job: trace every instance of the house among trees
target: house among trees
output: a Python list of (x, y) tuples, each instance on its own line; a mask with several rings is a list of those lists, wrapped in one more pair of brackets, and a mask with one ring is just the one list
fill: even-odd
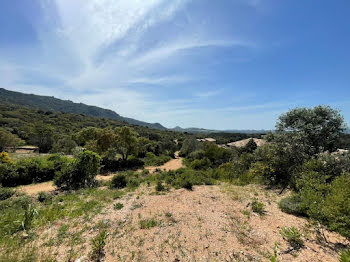
[(262, 146), (266, 144), (266, 141), (262, 139), (254, 138), (249, 138), (245, 139), (233, 142), (227, 144), (227, 146), (232, 147), (239, 147), (237, 148), (245, 147), (248, 143), (251, 139), (252, 140), (257, 144), (255, 145), (259, 146), (257, 147)]
[(35, 153), (39, 152), (39, 148), (35, 146), (21, 146), (17, 147), (5, 147), (4, 150), (5, 152), (12, 153), (26, 154)]

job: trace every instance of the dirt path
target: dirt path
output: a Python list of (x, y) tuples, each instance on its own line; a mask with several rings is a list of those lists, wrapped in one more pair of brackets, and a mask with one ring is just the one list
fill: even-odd
[[(54, 186), (52, 181), (48, 181), (43, 183), (33, 184), (22, 186), (18, 186), (18, 190), (26, 194), (31, 195), (35, 195), (39, 193), (40, 192), (50, 192), (56, 190), (56, 187)], [(175, 158), (160, 166), (150, 166), (144, 168), (147, 170), (152, 174), (158, 169), (167, 171), (172, 170), (176, 170), (183, 167), (183, 158), (179, 157), (178, 155), (179, 151), (175, 153)], [(114, 174), (106, 176), (98, 175), (97, 175), (96, 179), (100, 181), (107, 181), (111, 179), (115, 174)], [(140, 168), (139, 172), (142, 171)]]
[(175, 154), (175, 159), (173, 159), (160, 166), (149, 166), (144, 168), (149, 171), (151, 173), (153, 173), (158, 169), (167, 171), (180, 169), (180, 168), (184, 167), (183, 162), (183, 158), (178, 155), (179, 154), (178, 150)]
[(29, 195), (35, 195), (39, 193), (40, 192), (50, 192), (56, 190), (56, 188), (51, 180), (47, 182), (40, 183), (36, 184), (33, 184), (21, 186), (18, 187), (18, 191), (22, 192)]

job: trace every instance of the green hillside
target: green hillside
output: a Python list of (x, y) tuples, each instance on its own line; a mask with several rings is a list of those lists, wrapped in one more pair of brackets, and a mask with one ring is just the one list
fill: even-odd
[(113, 111), (108, 109), (104, 109), (99, 107), (87, 105), (82, 103), (75, 103), (71, 101), (58, 99), (54, 97), (46, 96), (42, 96), (31, 94), (26, 94), (18, 92), (9, 91), (0, 87), (0, 100), (7, 103), (12, 104), (29, 107), (42, 110), (56, 112), (62, 112), (74, 114), (82, 114), (93, 117), (113, 119), (115, 120), (124, 121), (130, 124), (151, 127), (149, 128), (163, 129), (167, 129), (158, 123), (148, 123), (130, 118), (120, 116), (120, 115)]

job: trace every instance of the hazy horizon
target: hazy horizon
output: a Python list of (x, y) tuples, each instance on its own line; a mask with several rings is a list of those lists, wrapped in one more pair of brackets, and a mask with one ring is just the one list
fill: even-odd
[(350, 80), (350, 36), (349, 1), (320, 1), (229, 0), (219, 2), (182, 0), (170, 1), (160, 0), (140, 1), (84, 0), (28, 1), (0, 1), (0, 75), (0, 87), (10, 90), (50, 96), (110, 109), (123, 116), (154, 123), (158, 122), (167, 127), (192, 127), (221, 130), (238, 129), (273, 129), (278, 115), (298, 106), (329, 105), (341, 111), (347, 123), (350, 118), (350, 101), (348, 84)]

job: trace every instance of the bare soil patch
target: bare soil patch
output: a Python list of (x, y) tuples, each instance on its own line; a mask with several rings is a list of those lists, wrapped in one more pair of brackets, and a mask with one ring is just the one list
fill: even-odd
[(56, 190), (56, 188), (51, 180), (47, 182), (40, 183), (21, 186), (17, 187), (19, 191), (29, 195), (35, 195), (39, 193), (40, 192), (50, 192)]
[[(214, 186), (196, 186), (192, 192), (184, 189), (174, 190), (165, 194), (155, 194), (154, 188), (141, 187), (137, 192), (128, 194), (107, 207), (86, 226), (100, 225), (104, 224), (108, 233), (104, 250), (105, 254), (104, 261), (270, 261), (269, 257), (273, 251), (274, 244), (278, 241), (278, 261), (325, 261), (334, 262), (338, 261), (337, 245), (349, 245), (349, 242), (337, 234), (324, 230), (328, 243), (318, 240), (315, 229), (309, 225), (306, 219), (283, 213), (278, 207), (277, 203), (281, 197), (275, 192), (266, 190), (259, 186), (250, 186), (242, 187), (222, 184)], [(304, 235), (305, 247), (298, 251), (284, 253), (290, 249), (288, 244), (279, 233), (283, 226), (296, 226)], [(86, 261), (91, 248), (89, 244), (92, 238), (99, 233), (95, 229), (83, 233), (84, 243), (73, 248), (76, 255), (82, 261)], [(250, 202), (256, 197), (265, 204), (267, 213), (263, 216), (259, 216), (251, 212)], [(63, 245), (54, 247), (57, 258), (67, 257), (66, 251), (72, 247)], [(123, 204), (123, 209), (116, 210), (112, 207), (118, 202)], [(50, 233), (56, 232), (58, 228), (49, 228)], [(79, 229), (70, 228), (74, 231)]]

